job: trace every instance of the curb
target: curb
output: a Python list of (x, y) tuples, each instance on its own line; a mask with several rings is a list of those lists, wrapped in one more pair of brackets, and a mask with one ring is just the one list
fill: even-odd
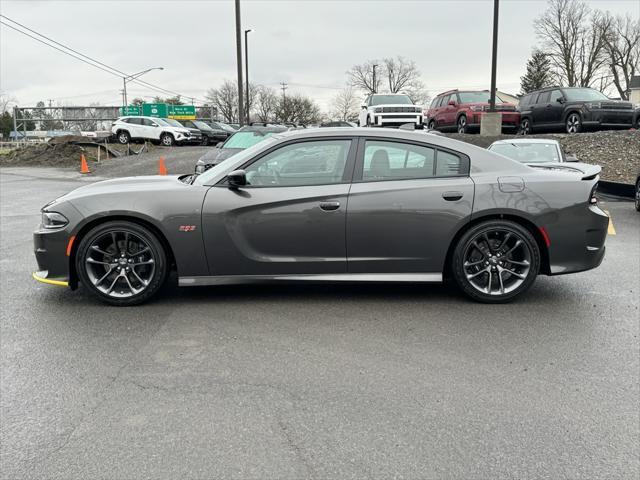
[(629, 198), (633, 199), (635, 196), (635, 186), (632, 184), (628, 184), (616, 182), (605, 181), (599, 180), (597, 190), (602, 193), (615, 196)]

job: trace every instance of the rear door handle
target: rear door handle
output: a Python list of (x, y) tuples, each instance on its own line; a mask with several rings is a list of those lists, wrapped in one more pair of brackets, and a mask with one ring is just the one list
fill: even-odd
[(321, 202), (320, 204), (320, 208), (325, 211), (334, 211), (340, 208), (340, 202), (334, 201), (332, 202)]
[(463, 193), (458, 191), (447, 191), (449, 192), (444, 192), (442, 195), (443, 199), (447, 201), (455, 201), (459, 200), (463, 197)]

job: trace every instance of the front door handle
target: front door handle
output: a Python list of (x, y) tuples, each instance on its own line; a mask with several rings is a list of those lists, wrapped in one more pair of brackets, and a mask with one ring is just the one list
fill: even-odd
[(463, 193), (458, 191), (447, 191), (449, 192), (444, 192), (442, 195), (443, 199), (447, 201), (455, 201), (459, 200), (463, 197)]
[(332, 202), (321, 202), (320, 204), (320, 208), (325, 211), (334, 211), (340, 208), (340, 202), (334, 201)]

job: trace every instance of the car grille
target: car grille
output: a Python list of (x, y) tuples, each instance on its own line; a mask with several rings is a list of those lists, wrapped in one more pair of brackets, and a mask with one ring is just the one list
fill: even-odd
[(420, 109), (418, 107), (410, 106), (408, 107), (382, 107), (382, 113), (413, 113), (420, 112)]
[(627, 103), (610, 102), (604, 102), (600, 105), (602, 109), (613, 110), (630, 110), (632, 109), (632, 105)]

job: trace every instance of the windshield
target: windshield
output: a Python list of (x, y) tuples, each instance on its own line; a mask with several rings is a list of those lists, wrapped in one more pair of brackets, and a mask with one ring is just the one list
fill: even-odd
[(406, 95), (376, 95), (371, 97), (370, 104), (372, 106), (390, 104), (403, 104), (412, 105), (413, 103), (410, 98)]
[(564, 89), (563, 93), (567, 101), (595, 101), (610, 100), (607, 96), (600, 92), (596, 90), (589, 88), (572, 88), (568, 89)]
[(264, 140), (275, 133), (273, 132), (247, 131), (242, 132), (236, 132), (223, 144), (222, 148), (225, 149), (229, 148), (240, 149), (246, 149)]
[(193, 124), (198, 128), (202, 130), (212, 130), (210, 126), (205, 123), (201, 121), (192, 121)]
[(176, 120), (174, 119), (161, 119), (166, 123), (174, 127), (186, 128)]
[[(231, 133), (236, 132), (236, 129), (235, 129), (227, 124), (226, 123), (218, 122), (217, 121), (217, 126), (226, 131), (231, 132)], [(215, 124), (214, 125), (215, 127)]]
[[(220, 173), (226, 171), (229, 167), (228, 161), (223, 161), (196, 177), (193, 183), (195, 185), (208, 185), (212, 184), (212, 179), (216, 177)], [(230, 160), (236, 165), (241, 165), (252, 157), (256, 151), (266, 146), (265, 144), (269, 144), (275, 142), (275, 139), (267, 139), (267, 141), (263, 143), (257, 143), (250, 147), (249, 147), (233, 156)], [(250, 132), (240, 132), (243, 133), (252, 133)]]
[(555, 143), (502, 143), (490, 145), (490, 150), (522, 163), (538, 163), (561, 162), (560, 153)]
[[(461, 103), (489, 103), (490, 99), (490, 92), (486, 91), (478, 91), (474, 92), (460, 92), (458, 93)], [(496, 101), (504, 103), (504, 101), (496, 94)]]

